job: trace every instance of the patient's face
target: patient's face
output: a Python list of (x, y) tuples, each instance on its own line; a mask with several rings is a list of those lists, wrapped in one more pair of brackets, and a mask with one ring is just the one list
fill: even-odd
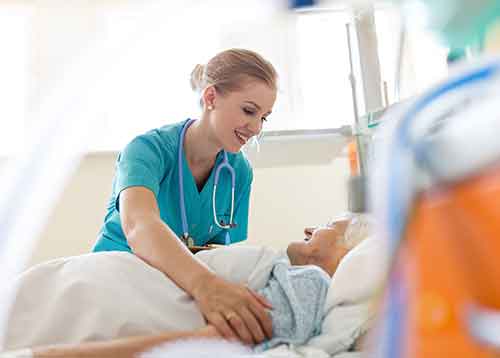
[(310, 238), (306, 241), (299, 241), (290, 243), (287, 249), (287, 253), (292, 265), (316, 265), (322, 268), (332, 277), (340, 261), (349, 250), (344, 245), (344, 236), (349, 223), (349, 219), (343, 219), (324, 226), (313, 228)]

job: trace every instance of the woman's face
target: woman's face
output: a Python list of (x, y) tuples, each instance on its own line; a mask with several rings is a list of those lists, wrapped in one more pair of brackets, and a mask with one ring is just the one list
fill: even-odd
[(241, 90), (232, 92), (222, 95), (215, 93), (215, 89), (212, 87), (214, 94), (212, 99), (207, 99), (212, 102), (213, 109), (209, 111), (209, 117), (220, 146), (227, 151), (235, 153), (239, 151), (244, 144), (251, 138), (259, 134), (267, 117), (271, 112), (276, 99), (276, 91), (263, 82), (255, 81), (249, 81)]

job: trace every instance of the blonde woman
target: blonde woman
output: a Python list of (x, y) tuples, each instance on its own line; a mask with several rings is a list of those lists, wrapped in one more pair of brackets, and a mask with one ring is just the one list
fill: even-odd
[(227, 244), (242, 241), (247, 238), (248, 207), (253, 175), (249, 163), (240, 150), (248, 140), (259, 134), (275, 103), (277, 88), (277, 74), (272, 65), (255, 52), (241, 49), (231, 49), (219, 53), (204, 65), (197, 65), (191, 74), (191, 85), (201, 96), (202, 111), (199, 120), (190, 119), (152, 130), (135, 138), (126, 146), (117, 159), (113, 190), (104, 223), (93, 251), (129, 251), (161, 271), (194, 298), (208, 323), (213, 325), (225, 338), (237, 338), (248, 344), (256, 344), (272, 336), (272, 322), (266, 310), (272, 308), (265, 299), (244, 286), (227, 282), (215, 275), (193, 257), (188, 247), (210, 243)]

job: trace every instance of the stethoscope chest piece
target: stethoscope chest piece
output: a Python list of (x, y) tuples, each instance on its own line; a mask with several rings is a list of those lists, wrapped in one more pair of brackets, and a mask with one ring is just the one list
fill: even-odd
[(182, 236), (182, 240), (184, 244), (188, 247), (193, 247), (195, 243), (194, 242), (193, 238), (187, 234), (183, 234)]

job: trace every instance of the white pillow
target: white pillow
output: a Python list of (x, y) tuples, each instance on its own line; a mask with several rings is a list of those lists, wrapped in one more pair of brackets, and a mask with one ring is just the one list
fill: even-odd
[(328, 292), (325, 307), (325, 314), (322, 326), (322, 333), (309, 341), (308, 345), (321, 349), (332, 355), (348, 350), (359, 336), (366, 332), (374, 316), (371, 300), (382, 283), (385, 270), (383, 244), (374, 237), (368, 237), (345, 256), (342, 260), (332, 279)]
[(379, 239), (374, 236), (369, 236), (357, 246), (347, 253), (340, 263), (332, 279), (331, 286), (328, 293), (327, 303), (331, 307), (341, 304), (360, 302), (370, 298), (382, 282), (385, 271), (385, 256), (384, 243)]

